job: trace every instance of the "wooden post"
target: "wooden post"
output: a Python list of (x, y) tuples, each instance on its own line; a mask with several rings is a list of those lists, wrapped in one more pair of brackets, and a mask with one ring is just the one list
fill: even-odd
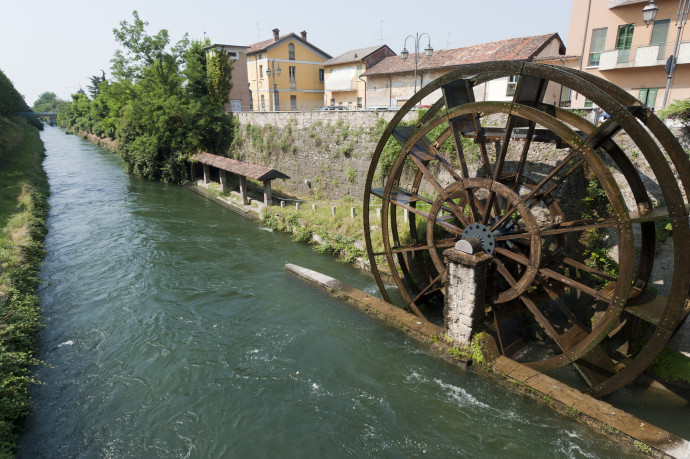
[(241, 175), (239, 177), (239, 183), (241, 199), (241, 203), (244, 205), (248, 205), (247, 192), (247, 188), (246, 177)]
[(227, 183), (226, 171), (221, 169), (219, 169), (220, 181), (220, 188), (221, 192), (225, 192), (228, 188)]
[(353, 218), (354, 219), (356, 215), (355, 207), (351, 207), (350, 212), (351, 218)]
[(336, 214), (336, 207), (334, 206), (331, 207), (332, 215), (335, 216)]
[(210, 183), (210, 174), (209, 165), (205, 164), (203, 165), (204, 183), (206, 184)]
[(264, 204), (268, 206), (272, 205), (271, 180), (267, 180), (263, 182)]
[(190, 163), (190, 180), (193, 182), (197, 181), (196, 180), (195, 167), (195, 163)]

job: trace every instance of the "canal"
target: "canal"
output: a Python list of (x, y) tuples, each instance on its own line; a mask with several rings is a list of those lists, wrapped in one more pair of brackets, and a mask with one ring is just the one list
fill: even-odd
[(80, 138), (49, 127), (41, 134), (48, 152), (44, 165), (51, 187), (49, 227), (40, 291), (45, 327), (40, 336), (42, 365), (36, 375), (43, 384), (34, 388), (35, 409), (28, 419), (20, 443), (19, 457), (272, 457), (411, 456), (610, 457), (636, 453), (520, 394), (514, 394), (484, 376), (430, 357), (418, 343), (284, 272), (284, 263), (290, 262), (323, 272), (374, 294), (376, 286), (369, 277), (282, 234), (266, 230), (181, 187), (149, 182), (124, 174), (121, 159)]

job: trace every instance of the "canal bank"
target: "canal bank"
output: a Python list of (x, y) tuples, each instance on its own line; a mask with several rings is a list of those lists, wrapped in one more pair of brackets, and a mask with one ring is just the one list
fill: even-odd
[(27, 390), (35, 381), (31, 373), (31, 367), (38, 364), (35, 335), (41, 326), (38, 296), (34, 293), (39, 282), (38, 274), (43, 257), (43, 241), (46, 231), (48, 181), (41, 165), (45, 153), (37, 129), (29, 125), (24, 118), (0, 115), (0, 456), (11, 455), (17, 439), (17, 426), (30, 410), (31, 404)]
[(119, 158), (59, 129), (49, 129), (42, 135), (48, 151), (45, 166), (52, 188), (46, 258), (41, 275), (44, 282), (39, 291), (47, 327), (40, 333), (41, 357), (48, 364), (37, 371), (44, 384), (33, 391), (36, 409), (27, 421), (18, 457), (63, 456), (193, 457), (282, 455), (288, 457), (403, 456), (614, 456), (639, 454), (638, 450), (621, 446), (577, 423), (492, 384), (471, 368), (463, 371), (439, 359), (429, 359), (426, 347), (342, 304), (325, 293), (306, 289), (303, 282), (283, 272), (286, 259), (341, 280), (371, 294), (377, 293), (370, 278), (275, 231), (257, 231), (256, 225), (181, 187), (149, 182), (124, 174)]

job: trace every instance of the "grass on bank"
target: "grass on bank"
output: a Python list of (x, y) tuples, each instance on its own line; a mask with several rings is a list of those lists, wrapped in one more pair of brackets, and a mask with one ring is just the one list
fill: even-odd
[(44, 254), (43, 241), (46, 231), (48, 185), (46, 176), (42, 168), (44, 149), (37, 130), (21, 119), (0, 117), (0, 200), (0, 457), (12, 457), (17, 438), (16, 433), (17, 425), (29, 412), (31, 403), (28, 393), (29, 386), (35, 382), (29, 369), (38, 363), (35, 335), (40, 328), (39, 300), (34, 292), (39, 282), (38, 273)]

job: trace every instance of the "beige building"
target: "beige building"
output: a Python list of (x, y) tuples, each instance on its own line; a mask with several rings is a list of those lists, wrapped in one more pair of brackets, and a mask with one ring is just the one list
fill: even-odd
[[(557, 33), (544, 35), (516, 38), (481, 44), (463, 48), (434, 51), (431, 57), (427, 57), (421, 52), (418, 58), (416, 86), (414, 76), (414, 58), (412, 54), (405, 60), (398, 56), (387, 57), (365, 71), (361, 76), (366, 78), (366, 106), (370, 108), (394, 108), (402, 106), (414, 93), (414, 87), (418, 89), (437, 78), (464, 64), (501, 60), (512, 60), (531, 61), (542, 56), (555, 56), (564, 54), (565, 48)], [(476, 101), (489, 100), (511, 100), (518, 79), (514, 76), (489, 81), (475, 87), (475, 97)], [(431, 105), (440, 97), (440, 93), (434, 92), (422, 100), (422, 105)]]
[(366, 79), (361, 76), (366, 70), (387, 57), (397, 55), (388, 46), (384, 45), (352, 50), (334, 58), (324, 62), (325, 80), (325, 92), (324, 105), (331, 106), (344, 106), (350, 110), (367, 108), (366, 93)]
[(224, 106), (225, 112), (234, 112), (249, 111), (251, 103), (250, 96), (250, 91), (247, 83), (247, 46), (241, 46), (218, 44), (213, 44), (203, 48), (208, 53), (221, 50), (227, 53), (229, 62), (232, 67), (231, 79), (232, 83), (232, 87), (229, 93), (228, 100)]
[[(573, 0), (569, 28), (567, 52), (572, 58), (565, 64), (603, 78), (621, 87), (650, 107), (658, 109), (662, 107), (667, 81), (665, 65), (672, 53), (678, 31), (676, 20), (680, 0), (656, 0), (655, 3), (659, 9), (654, 23), (646, 27), (642, 17), (642, 9), (648, 4), (649, 0)], [(690, 98), (690, 32), (683, 29), (678, 50), (677, 63), (669, 92), (668, 105), (674, 100)], [(591, 106), (591, 102), (579, 95), (571, 94), (571, 106), (578, 108)]]
[(293, 33), (281, 36), (278, 29), (273, 29), (273, 38), (250, 45), (247, 51), (247, 75), (251, 93), (253, 111), (282, 111), (313, 110), (323, 105), (324, 93), (324, 75), (323, 62), (332, 57), (307, 41), (307, 32), (302, 31), (299, 36)]

